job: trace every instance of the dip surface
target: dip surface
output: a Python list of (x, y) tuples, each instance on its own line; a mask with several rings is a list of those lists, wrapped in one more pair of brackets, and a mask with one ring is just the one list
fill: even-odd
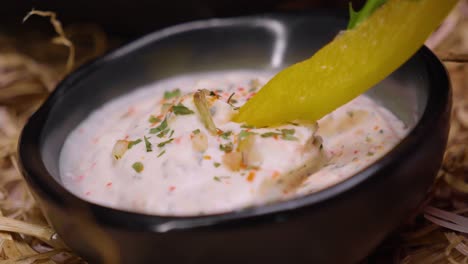
[[(267, 128), (253, 128), (229, 121), (236, 109), (246, 102), (273, 74), (268, 72), (246, 71), (234, 71), (187, 75), (161, 81), (111, 101), (94, 112), (69, 135), (62, 150), (60, 160), (60, 172), (64, 186), (78, 196), (91, 202), (123, 210), (162, 215), (195, 215), (226, 212), (280, 199), (285, 199), (321, 190), (348, 178), (369, 165), (396, 145), (407, 132), (405, 125), (391, 113), (366, 96), (359, 97), (318, 121), (318, 131), (317, 124), (292, 124)], [(194, 93), (203, 88), (210, 114), (217, 129), (216, 133), (210, 132), (205, 126), (194, 102)]]

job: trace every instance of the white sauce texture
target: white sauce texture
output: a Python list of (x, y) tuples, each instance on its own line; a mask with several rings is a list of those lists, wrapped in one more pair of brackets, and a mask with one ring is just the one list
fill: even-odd
[[(231, 211), (277, 199), (284, 199), (321, 190), (346, 179), (366, 167), (394, 147), (408, 131), (403, 123), (387, 110), (365, 96), (361, 96), (318, 121), (318, 132), (313, 125), (291, 124), (273, 128), (252, 129), (230, 121), (231, 115), (271, 77), (273, 73), (250, 71), (231, 71), (182, 76), (158, 82), (111, 101), (94, 112), (69, 135), (61, 152), (60, 163), (61, 178), (65, 187), (81, 198), (102, 205), (125, 210), (160, 215), (196, 215)], [(217, 135), (211, 135), (202, 122), (193, 100), (193, 93), (201, 88), (213, 91), (216, 95), (207, 96), (214, 123), (220, 131)], [(311, 175), (288, 187), (282, 188), (272, 198), (269, 189), (277, 183), (281, 186), (279, 179), (289, 179), (287, 175), (308, 163), (322, 158), (326, 160)], [(118, 140), (137, 143), (132, 146), (118, 159), (114, 158), (113, 148)], [(174, 108), (165, 116), (161, 114), (169, 108), (163, 104), (183, 105), (176, 114)], [(167, 129), (152, 134), (161, 124), (166, 116)], [(240, 142), (245, 142), (248, 137), (248, 147), (239, 147)], [(241, 160), (233, 158), (231, 153), (237, 153)], [(322, 146), (317, 135), (323, 139)], [(149, 141), (146, 145), (144, 137)]]

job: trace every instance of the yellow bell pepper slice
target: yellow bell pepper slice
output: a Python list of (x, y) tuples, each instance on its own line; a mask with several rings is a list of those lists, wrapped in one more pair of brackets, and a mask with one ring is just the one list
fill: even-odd
[(430, 34), (442, 21), (456, 4), (458, 0), (390, 0), (378, 9), (367, 19), (359, 24), (353, 29), (346, 31), (321, 49), (310, 58), (287, 68), (281, 71), (275, 76), (252, 98), (241, 108), (233, 120), (240, 123), (244, 122), (253, 126), (271, 126), (296, 121), (314, 122), (344, 104), (363, 93), (388, 76), (411, 57), (423, 44)]

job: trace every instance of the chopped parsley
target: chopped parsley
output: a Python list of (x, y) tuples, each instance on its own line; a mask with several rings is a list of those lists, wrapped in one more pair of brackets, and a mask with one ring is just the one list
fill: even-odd
[(148, 120), (148, 122), (153, 123), (151, 124), (157, 123), (161, 121), (162, 120), (158, 118), (153, 115), (152, 114)]
[(166, 150), (164, 150), (160, 152), (157, 156), (158, 158), (165, 154)]
[(170, 128), (168, 128), (164, 130), (157, 134), (157, 137), (161, 138), (165, 136), (171, 131)]
[(165, 91), (164, 94), (164, 99), (170, 99), (175, 97), (179, 97), (181, 94), (181, 93), (180, 89), (176, 89), (172, 91)]
[(250, 135), (255, 135), (256, 133), (245, 130), (241, 130), (241, 131), (238, 135), (239, 139), (245, 138), (246, 137)]
[(233, 144), (234, 143), (230, 142), (226, 144), (220, 144), (219, 146), (220, 150), (221, 150), (227, 153), (232, 152), (233, 148)]
[(157, 145), (160, 149), (161, 148), (165, 146), (165, 145), (170, 143), (175, 139), (172, 138), (168, 140), (160, 143)]
[(146, 136), (144, 136), (144, 140), (147, 153), (148, 152), (152, 152), (152, 145), (148, 140)]
[(231, 177), (227, 176), (215, 176), (214, 175), (213, 180), (220, 182), (221, 182), (222, 179), (228, 179)]
[(213, 164), (215, 168), (217, 168), (222, 164), (218, 162), (214, 162), (214, 164)]
[(282, 134), (285, 135), (294, 135), (295, 133), (295, 129), (281, 129)]
[(165, 130), (165, 128), (166, 130), (168, 126), (167, 122), (167, 119), (164, 119), (159, 126), (156, 127), (149, 130), (151, 131), (148, 131), (152, 134), (156, 134), (161, 132)]
[(254, 126), (250, 126), (250, 125), (243, 124), (241, 127), (241, 128), (252, 129), (254, 128)]
[[(277, 129), (278, 132), (266, 132), (262, 134), (259, 135), (264, 138), (281, 136), (281, 139), (288, 140), (298, 140), (298, 138), (294, 136), (294, 133), (296, 133), (296, 130), (294, 129), (280, 129), (282, 130)], [(242, 130), (239, 136), (240, 139), (248, 136), (249, 135), (255, 134), (256, 133), (245, 131), (247, 130)]]
[(171, 134), (170, 132), (169, 137), (170, 138), (173, 136), (174, 132), (174, 130), (171, 130)]
[(136, 163), (133, 163), (132, 167), (137, 173), (141, 173), (139, 172), (143, 171), (144, 167), (143, 163), (139, 162), (134, 162)]
[(128, 144), (128, 149), (130, 149), (135, 145), (139, 144), (139, 143), (143, 141), (140, 139), (136, 139), (138, 140), (130, 141)]
[(195, 135), (199, 134), (201, 132), (200, 129), (195, 129), (197, 130), (193, 130), (192, 133)]
[(369, 151), (367, 154), (367, 156), (373, 156), (374, 154), (374, 153)]
[(272, 132), (267, 132), (260, 135), (260, 136), (264, 138), (277, 136), (281, 136), (281, 135), (280, 133)]
[(297, 137), (290, 135), (284, 135), (281, 137), (283, 140), (296, 141), (299, 139)]
[(295, 132), (295, 129), (281, 129), (281, 138), (285, 140), (289, 140), (293, 141), (298, 140), (298, 138), (294, 136)]
[(229, 138), (232, 134), (232, 131), (226, 131), (228, 132), (224, 132), (220, 134), (220, 137), (226, 140), (229, 140)]
[(191, 110), (182, 104), (180, 102), (178, 105), (174, 105), (172, 109), (174, 114), (179, 115), (187, 115), (194, 114), (194, 111)]

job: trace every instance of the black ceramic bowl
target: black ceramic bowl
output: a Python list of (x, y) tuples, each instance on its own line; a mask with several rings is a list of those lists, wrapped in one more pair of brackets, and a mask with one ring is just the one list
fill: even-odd
[(67, 136), (89, 113), (106, 102), (135, 88), (163, 78), (186, 73), (225, 69), (266, 69), (282, 67), (306, 58), (333, 38), (345, 26), (346, 18), (330, 13), (310, 13), (289, 15), (273, 15), (194, 22), (173, 27), (148, 35), (113, 52), (81, 68), (66, 78), (44, 104), (30, 119), (23, 131), (19, 147), (19, 155), (25, 177), (51, 223), (63, 240), (76, 252), (93, 263), (354, 263), (365, 257), (418, 206), (431, 184), (440, 165), (447, 138), (450, 103), (450, 85), (444, 67), (427, 48), (423, 48), (402, 67), (372, 90), (369, 95), (392, 111), (411, 128), (410, 133), (388, 154), (355, 176), (328, 189), (289, 201), (222, 214), (193, 217), (161, 217), (121, 211), (104, 207), (79, 199), (61, 186), (58, 167), (60, 151)]

